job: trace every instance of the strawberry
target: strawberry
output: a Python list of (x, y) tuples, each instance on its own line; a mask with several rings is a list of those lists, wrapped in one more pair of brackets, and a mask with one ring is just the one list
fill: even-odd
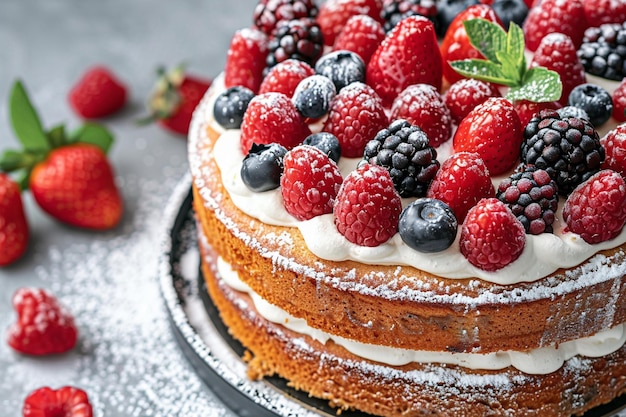
[(555, 110), (563, 107), (560, 102), (556, 101), (552, 102), (534, 102), (527, 100), (516, 100), (513, 104), (515, 110), (519, 117), (522, 128), (524, 128), (532, 118), (540, 111), (546, 109), (553, 109)]
[(303, 61), (295, 59), (288, 59), (279, 63), (275, 66), (271, 68), (265, 77), (259, 89), (259, 94), (263, 94), (269, 92), (277, 92), (282, 93), (291, 98), (300, 81), (316, 73), (310, 65)]
[(77, 114), (84, 118), (90, 119), (101, 118), (112, 114), (124, 107), (127, 99), (127, 88), (116, 76), (111, 70), (103, 66), (96, 66), (88, 69), (74, 85), (71, 89), (68, 96), (68, 100), (71, 106)]
[(284, 172), (280, 179), (281, 191), (285, 208), (287, 212), (299, 220), (308, 220), (319, 215), (332, 213), (334, 201), (342, 181), (342, 177), (335, 162), (330, 159), (327, 154), (316, 148), (304, 144), (293, 149), (286, 154), (283, 160)]
[(245, 28), (236, 32), (231, 40), (226, 60), (226, 64), (224, 72), (224, 81), (226, 88), (237, 86), (243, 86), (257, 93), (263, 79), (263, 74), (266, 64), (266, 60), (269, 50), (268, 46), (269, 40), (268, 36), (260, 30), (251, 28)]
[(619, 122), (626, 122), (626, 77), (620, 83), (614, 91), (612, 95), (613, 103), (613, 108), (612, 117)]
[(584, 68), (577, 55), (577, 50), (569, 36), (559, 33), (552, 33), (545, 36), (541, 41), (534, 55), (530, 65), (531, 68), (541, 66), (559, 73), (562, 85), (562, 94), (559, 103), (563, 106), (567, 105), (569, 94), (576, 86), (586, 82), (586, 78)]
[(482, 199), (496, 196), (487, 167), (484, 162), (477, 153), (459, 152), (453, 154), (445, 160), (436, 174), (427, 191), (427, 197), (440, 200), (447, 204), (453, 211), (459, 223), (462, 223), (469, 209), (478, 203)]
[(72, 316), (57, 300), (53, 295), (43, 289), (23, 288), (15, 292), (12, 300), (13, 306), (18, 315), (18, 319), (8, 330), (8, 343), (12, 348), (21, 353), (37, 356), (63, 353), (70, 350), (75, 346), (77, 339), (77, 330)]
[(626, 124), (621, 124), (611, 131), (601, 139), (601, 143), (605, 150), (606, 157), (602, 165), (602, 169), (611, 169), (621, 174), (626, 179)]
[(523, 225), (501, 201), (496, 198), (486, 198), (481, 200), (473, 207), (469, 211), (462, 225), (459, 243), (461, 253), (471, 264), (485, 271), (496, 271), (508, 265), (520, 256), (524, 248), (526, 240), (525, 231)]
[(22, 413), (24, 417), (93, 417), (93, 411), (87, 393), (81, 389), (70, 386), (65, 386), (56, 390), (46, 387), (39, 388), (30, 393), (25, 400)]
[(430, 145), (437, 148), (451, 137), (452, 129), (452, 119), (449, 110), (445, 104), (443, 98), (433, 86), (426, 84), (415, 84), (404, 89), (394, 101), (391, 110), (391, 119), (404, 119), (412, 124), (420, 127), (428, 136)]
[(5, 266), (14, 262), (22, 256), (26, 250), (29, 238), (29, 230), (23, 207), (21, 195), (21, 191), (18, 184), (11, 179), (8, 175), (0, 173), (0, 266)]
[(386, 242), (397, 232), (399, 219), (402, 208), (401, 199), (395, 188), (389, 173), (385, 168), (374, 164), (364, 163), (346, 177), (339, 191), (334, 205), (335, 223), (338, 231), (349, 241), (358, 245), (372, 247), (378, 246)]
[(349, 19), (356, 15), (367, 15), (380, 22), (380, 14), (383, 3), (379, 0), (327, 0), (320, 6), (317, 21), (321, 29), (324, 39), (325, 45), (330, 46), (334, 44), (337, 36), (346, 25)]
[(183, 66), (179, 66), (167, 73), (162, 67), (158, 69), (159, 77), (148, 103), (150, 115), (144, 122), (155, 120), (162, 126), (172, 132), (182, 135), (187, 135), (193, 112), (211, 84), (210, 80), (201, 78), (187, 74)]
[(594, 244), (613, 239), (620, 233), (626, 223), (626, 182), (620, 174), (611, 170), (602, 170), (595, 174), (577, 187), (568, 197), (563, 207), (563, 217), (569, 231), (579, 234), (587, 243)]
[(520, 120), (511, 103), (504, 98), (496, 97), (489, 99), (475, 108), (461, 121), (453, 138), (453, 147), (455, 152), (465, 151), (478, 153), (485, 163), (492, 176), (500, 175), (512, 168), (519, 158), (521, 144), (523, 137), (523, 133)]
[(348, 20), (345, 26), (341, 31), (336, 38), (333, 46), (333, 50), (348, 50), (354, 52), (359, 55), (366, 65), (375, 51), (385, 37), (385, 32), (382, 25), (375, 19), (367, 15), (355, 15)]
[(586, 22), (589, 27), (597, 27), (605, 23), (621, 23), (626, 21), (626, 0), (584, 0), (583, 2), (584, 11)]
[(457, 124), (474, 108), (491, 97), (497, 97), (502, 96), (496, 86), (490, 83), (470, 78), (463, 78), (451, 85), (445, 94), (444, 99), (444, 103), (449, 110), (453, 121)]
[(587, 24), (582, 0), (542, 0), (538, 5), (530, 10), (526, 19), (523, 25), (524, 32), (526, 39), (526, 47), (533, 52), (538, 48), (541, 41), (548, 33), (558, 32), (564, 34), (570, 37), (576, 49), (580, 47)]
[(367, 66), (366, 75), (367, 84), (371, 85), (381, 98), (385, 107), (389, 107), (400, 92), (410, 85), (421, 83), (433, 85), (437, 90), (441, 90), (442, 80), (442, 61), (433, 24), (426, 18), (415, 15), (402, 20), (386, 37), (373, 54)]
[(250, 102), (244, 115), (241, 127), (240, 145), (244, 156), (251, 148), (253, 143), (262, 144), (278, 143), (286, 148), (291, 149), (300, 144), (311, 132), (303, 117), (298, 112), (290, 98), (281, 93), (271, 92), (255, 96)]
[(342, 155), (349, 158), (362, 157), (364, 148), (368, 141), (372, 139), (379, 130), (387, 126), (388, 122), (381, 100), (372, 88), (365, 84), (358, 82), (354, 82), (341, 89), (332, 101), (330, 110), (324, 126), (322, 130), (334, 134), (339, 140), (342, 151)]

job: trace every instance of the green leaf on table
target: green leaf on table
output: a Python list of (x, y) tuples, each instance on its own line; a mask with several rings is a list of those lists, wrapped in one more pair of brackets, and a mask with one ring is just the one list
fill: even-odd
[(16, 81), (13, 86), (10, 96), (10, 118), (15, 134), (26, 150), (36, 151), (46, 150), (50, 148), (46, 133), (43, 128), (39, 117), (29, 98), (27, 93), (21, 81)]
[(95, 123), (86, 123), (75, 130), (71, 133), (70, 138), (71, 142), (88, 143), (97, 146), (102, 149), (104, 153), (107, 153), (114, 141), (113, 135), (102, 125)]
[(471, 44), (484, 56), (489, 60), (498, 63), (496, 53), (498, 51), (506, 50), (507, 40), (507, 34), (502, 27), (483, 18), (477, 18), (464, 21), (463, 24)]
[(528, 100), (540, 102), (549, 102), (558, 100), (562, 93), (562, 84), (559, 75), (555, 72), (542, 67), (534, 67), (526, 71), (523, 82), (521, 86), (510, 89), (506, 96), (510, 101), (521, 100)]

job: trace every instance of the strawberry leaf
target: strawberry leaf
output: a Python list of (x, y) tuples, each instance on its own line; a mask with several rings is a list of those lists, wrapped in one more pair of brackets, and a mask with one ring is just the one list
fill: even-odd
[(526, 71), (522, 84), (518, 87), (512, 87), (505, 97), (511, 101), (520, 100), (529, 100), (539, 102), (549, 102), (558, 100), (562, 93), (562, 84), (559, 75), (555, 72), (542, 67), (535, 67)]
[(56, 148), (67, 144), (67, 139), (65, 131), (65, 125), (61, 124), (61, 125), (56, 126), (49, 130), (47, 134), (48, 140), (52, 148)]
[(94, 123), (87, 123), (72, 131), (69, 139), (73, 142), (88, 143), (97, 146), (106, 154), (110, 148), (114, 140), (112, 134), (102, 125)]
[(35, 151), (44, 151), (50, 148), (47, 136), (43, 128), (39, 117), (31, 102), (23, 85), (20, 81), (16, 81), (13, 86), (10, 96), (10, 115), (11, 121), (15, 134), (26, 150)]
[(477, 18), (468, 20), (463, 22), (465, 29), (471, 44), (484, 56), (489, 60), (498, 63), (496, 52), (506, 50), (507, 40), (507, 34), (502, 27), (483, 18)]
[(473, 78), (484, 81), (504, 85), (510, 85), (510, 79), (504, 74), (500, 65), (491, 61), (475, 59), (467, 59), (458, 61), (450, 62), (450, 64), (455, 71), (464, 76), (469, 78)]

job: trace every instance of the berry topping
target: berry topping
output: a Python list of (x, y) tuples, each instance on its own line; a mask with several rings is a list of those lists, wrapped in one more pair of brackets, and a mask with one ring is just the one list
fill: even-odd
[(77, 332), (72, 315), (62, 307), (53, 295), (42, 289), (25, 288), (17, 290), (12, 299), (13, 306), (18, 315), (17, 321), (8, 330), (8, 344), (18, 352), (31, 355), (44, 355), (64, 353), (74, 348), (77, 340)]
[(402, 210), (401, 199), (394, 187), (393, 182), (387, 170), (382, 167), (373, 164), (363, 163), (346, 177), (338, 193), (334, 207), (335, 224), (339, 232), (349, 241), (358, 245), (372, 247), (378, 246), (386, 242), (397, 232), (399, 217)]
[(551, 233), (558, 204), (558, 194), (557, 185), (546, 171), (532, 167), (527, 167), (524, 171), (515, 173), (501, 182), (497, 190), (497, 198), (507, 205), (524, 227), (526, 233), (536, 235), (546, 232)]
[(525, 127), (532, 118), (540, 111), (545, 109), (549, 109), (558, 110), (562, 109), (562, 105), (558, 101), (550, 102), (536, 102), (525, 100), (516, 100), (513, 104), (514, 108), (520, 119), (521, 126)]
[(434, 24), (438, 23), (437, 18), (437, 5), (435, 0), (383, 0), (383, 8), (382, 6), (381, 16), (384, 22), (384, 28), (386, 32), (390, 32), (402, 20), (408, 17), (416, 15), (426, 17)]
[(352, 17), (347, 21), (346, 25), (339, 34), (336, 39), (333, 46), (333, 50), (348, 50), (358, 54), (365, 64), (367, 64), (380, 43), (381, 43), (385, 36), (385, 32), (381, 24), (373, 18), (367, 15), (357, 15)]
[(563, 216), (569, 231), (579, 234), (587, 243), (594, 244), (613, 239), (620, 233), (626, 222), (626, 184), (622, 175), (610, 170), (602, 170), (577, 187), (566, 200), (563, 209)]
[(250, 102), (255, 94), (248, 88), (241, 86), (235, 86), (227, 89), (216, 98), (213, 111), (214, 118), (224, 129), (239, 129), (241, 125), (245, 112)]
[(308, 220), (319, 215), (332, 213), (335, 199), (342, 182), (342, 177), (337, 166), (325, 153), (314, 147), (303, 145), (293, 149), (286, 154), (283, 161), (284, 165), (284, 172), (280, 180), (281, 191), (285, 208), (287, 212), (299, 220)]
[(319, 14), (317, 20), (323, 33), (325, 44), (331, 46), (335, 43), (336, 37), (346, 25), (349, 19), (357, 15), (366, 15), (380, 22), (381, 0), (326, 0), (320, 7)]
[(459, 14), (469, 7), (478, 4), (479, 0), (437, 0), (437, 23), (436, 27), (438, 36), (443, 38), (448, 30), (451, 23), (455, 18)]
[(503, 23), (504, 28), (508, 30), (511, 22), (521, 25), (523, 24), (527, 16), (529, 9), (523, 0), (493, 0), (491, 7)]
[(567, 106), (556, 109), (557, 113), (559, 114), (561, 118), (574, 117), (584, 119), (590, 121), (589, 117), (585, 110), (581, 108), (573, 106)]
[(618, 126), (613, 130), (608, 133), (605, 137), (601, 138), (601, 142), (606, 152), (606, 158), (601, 168), (614, 170), (619, 173), (626, 179), (626, 123)]
[(110, 115), (118, 111), (125, 105), (127, 97), (127, 91), (126, 87), (115, 75), (110, 69), (102, 66), (97, 66), (88, 69), (74, 85), (69, 93), (68, 99), (71, 106), (77, 114), (87, 119), (100, 118)]
[(425, 133), (417, 126), (411, 125), (408, 121), (400, 119), (391, 123), (388, 128), (382, 130), (367, 144), (364, 154), (364, 159), (370, 163), (381, 166), (388, 170), (396, 189), (402, 197), (419, 196), (425, 196), (427, 188), (434, 177), (439, 167), (436, 150), (429, 144), (429, 140)]
[(556, 110), (543, 110), (530, 120), (524, 131), (524, 139), (521, 146), (521, 159), (524, 164), (531, 165), (547, 171), (557, 184), (560, 195), (567, 195), (578, 185), (597, 172), (605, 157), (605, 151), (601, 145), (598, 134), (588, 120), (572, 117), (561, 117)]
[(332, 81), (337, 91), (339, 91), (344, 87), (354, 82), (365, 82), (365, 64), (358, 54), (350, 51), (342, 50), (329, 53), (318, 60), (315, 66), (315, 72), (326, 77)]
[(427, 198), (419, 198), (407, 206), (402, 212), (399, 221), (399, 233), (402, 239), (409, 247), (420, 252), (430, 253), (443, 251), (452, 245), (456, 237), (458, 227), (458, 223), (454, 214), (447, 204), (439, 200)]
[(25, 214), (19, 185), (6, 174), (0, 172), (0, 267), (11, 264), (21, 257), (26, 251), (29, 239), (29, 228)]
[(304, 141), (303, 144), (308, 145), (315, 147), (319, 149), (330, 157), (333, 161), (338, 162), (341, 156), (341, 147), (338, 139), (333, 134), (326, 132), (319, 132), (308, 136)]
[(611, 80), (621, 81), (626, 75), (626, 22), (621, 23), (610, 23), (604, 24), (598, 27), (590, 27), (585, 31), (583, 40), (578, 52), (579, 57), (584, 68), (587, 73)]
[(582, 84), (575, 87), (571, 92), (567, 103), (571, 106), (577, 107), (583, 110), (587, 113), (589, 120), (593, 126), (600, 126), (610, 119), (613, 111), (613, 102), (609, 93), (603, 88), (597, 85), (591, 84)]
[(519, 147), (522, 141), (522, 128), (519, 118), (512, 105), (507, 99), (500, 97), (494, 97), (487, 100), (473, 109), (460, 123), (453, 138), (453, 147), (455, 152), (465, 151), (478, 153), (483, 160), (491, 175), (499, 175), (505, 173), (515, 165), (519, 156)]
[(450, 86), (444, 97), (444, 102), (449, 111), (454, 122), (458, 124), (462, 119), (468, 115), (471, 110), (491, 97), (497, 97), (501, 96), (500, 92), (493, 84), (478, 80), (469, 78), (463, 78)]
[(582, 0), (542, 0), (539, 4), (532, 8), (529, 12), (523, 26), (524, 32), (526, 39), (526, 47), (533, 52), (537, 49), (541, 41), (547, 34), (556, 32), (565, 34), (571, 38), (576, 48), (580, 47), (583, 37), (584, 31), (587, 26)]
[(366, 72), (367, 83), (372, 86), (382, 99), (385, 106), (389, 107), (400, 92), (410, 85), (421, 83), (433, 85), (437, 90), (441, 90), (442, 80), (442, 61), (433, 24), (426, 18), (419, 16), (411, 16), (401, 21), (386, 37), (376, 50), (368, 64)]
[(279, 63), (289, 59), (297, 59), (313, 65), (322, 54), (324, 45), (321, 31), (315, 20), (310, 18), (301, 19), (279, 22), (273, 35), (270, 39), (268, 46), (269, 50), (266, 61), (266, 71)]
[(613, 102), (613, 110), (612, 117), (619, 122), (626, 122), (626, 79), (623, 79), (614, 91), (612, 96)]
[(457, 152), (444, 161), (427, 191), (427, 197), (440, 200), (447, 204), (453, 211), (458, 221), (463, 222), (469, 209), (478, 203), (481, 199), (495, 196), (494, 188), (487, 167), (478, 154), (467, 152)]
[(328, 117), (322, 130), (333, 134), (338, 138), (341, 145), (343, 156), (351, 158), (362, 157), (365, 146), (376, 134), (380, 130), (388, 126), (388, 120), (380, 98), (370, 86), (359, 82), (355, 82), (345, 87), (339, 91), (332, 103)]
[(433, 86), (426, 84), (415, 84), (404, 89), (394, 101), (391, 110), (391, 119), (405, 119), (410, 123), (420, 127), (426, 134), (432, 147), (437, 147), (450, 139), (452, 132), (452, 118), (443, 98)]
[(329, 112), (331, 103), (336, 94), (336, 90), (332, 81), (328, 78), (324, 76), (316, 74), (303, 80), (297, 87), (292, 100), (300, 114), (306, 118), (313, 119), (321, 118)]
[(490, 271), (496, 271), (510, 264), (520, 256), (524, 248), (526, 240), (524, 228), (507, 207), (499, 200), (495, 198), (488, 198), (480, 201), (468, 213), (461, 227), (460, 243), (460, 251), (471, 264), (483, 270)]
[(595, 27), (605, 23), (622, 22), (626, 21), (626, 2), (623, 0), (613, 1), (615, 0), (584, 0), (583, 3), (587, 25), (591, 27)]
[(274, 30), (279, 23), (296, 19), (305, 18), (315, 18), (318, 13), (318, 9), (313, 0), (259, 0), (253, 14), (253, 19), (255, 26), (269, 36), (271, 36)]
[(308, 126), (290, 99), (285, 94), (271, 92), (255, 96), (249, 103), (241, 125), (241, 149), (244, 156), (251, 149), (252, 143), (263, 144), (277, 143), (289, 149), (299, 145), (311, 132)]
[(56, 390), (46, 387), (39, 388), (30, 393), (24, 401), (22, 412), (23, 417), (93, 417), (93, 411), (87, 393), (81, 389), (69, 386), (65, 386)]
[(283, 159), (288, 150), (280, 145), (275, 143), (267, 145), (263, 144), (259, 145), (253, 143), (250, 151), (243, 160), (241, 170), (241, 177), (243, 182), (251, 191), (260, 192), (271, 190), (279, 187), (280, 183), (280, 178), (283, 172)]
[(266, 59), (268, 52), (268, 36), (258, 29), (246, 28), (236, 31), (231, 41), (227, 55), (224, 73), (224, 83), (227, 88), (235, 86), (243, 86), (257, 93), (263, 79), (263, 74), (266, 63)]
[(314, 69), (310, 65), (303, 61), (295, 59), (288, 59), (279, 63), (270, 69), (260, 85), (259, 94), (270, 92), (278, 92), (284, 94), (289, 97), (292, 97), (296, 88), (301, 81), (315, 73)]

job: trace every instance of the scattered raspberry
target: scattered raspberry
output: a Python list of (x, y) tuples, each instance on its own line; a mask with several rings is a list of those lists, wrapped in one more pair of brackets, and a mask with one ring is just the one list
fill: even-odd
[(626, 1), (622, 0), (584, 0), (583, 3), (587, 25), (591, 27), (596, 27), (606, 23), (620, 23), (626, 21)]
[(614, 91), (612, 96), (613, 102), (613, 110), (612, 117), (619, 122), (626, 122), (626, 79), (624, 79), (618, 86)]
[(267, 56), (265, 74), (271, 68), (279, 63), (288, 59), (297, 59), (313, 65), (322, 54), (324, 45), (322, 33), (316, 21), (311, 18), (303, 18), (301, 19), (279, 22), (268, 44), (269, 51)]
[(92, 417), (93, 414), (87, 393), (81, 389), (69, 386), (65, 386), (55, 390), (48, 387), (43, 387), (35, 390), (28, 395), (24, 402), (23, 409), (23, 417)]
[(461, 227), (460, 243), (460, 251), (471, 264), (486, 271), (496, 271), (510, 264), (520, 256), (524, 248), (526, 239), (524, 228), (502, 201), (495, 198), (487, 198), (478, 202), (468, 213)]
[(601, 143), (605, 150), (606, 158), (602, 166), (603, 169), (611, 169), (621, 174), (626, 179), (626, 123), (618, 126), (601, 139)]
[(602, 170), (576, 188), (567, 199), (563, 208), (563, 216), (569, 231), (579, 234), (587, 243), (594, 244), (613, 239), (620, 233), (626, 222), (626, 184), (623, 177), (615, 171), (609, 170)]
[(391, 119), (404, 119), (412, 124), (420, 127), (427, 135), (431, 146), (437, 147), (450, 139), (452, 132), (452, 119), (449, 110), (445, 104), (443, 98), (435, 88), (428, 84), (415, 84), (404, 89), (394, 101), (391, 110)]
[(268, 37), (261, 31), (257, 29), (245, 28), (236, 32), (231, 41), (227, 56), (224, 74), (224, 80), (226, 88), (237, 86), (243, 86), (257, 93), (263, 79), (263, 74), (266, 64), (266, 59), (268, 52)]
[(532, 118), (536, 116), (541, 110), (548, 109), (557, 110), (563, 107), (559, 102), (534, 102), (526, 100), (516, 100), (513, 104), (515, 110), (519, 117), (522, 127), (524, 128)]
[(255, 26), (270, 37), (277, 26), (280, 22), (303, 18), (315, 18), (318, 13), (318, 8), (312, 0), (260, 0), (255, 8), (253, 15), (253, 19)]
[(75, 345), (77, 340), (77, 330), (72, 316), (58, 302), (55, 297), (46, 291), (41, 289), (24, 288), (17, 291), (14, 295), (12, 300), (13, 306), (18, 315), (17, 321), (9, 328), (8, 337), (8, 344), (18, 352), (31, 355), (45, 355), (62, 353), (72, 349)]
[(283, 160), (284, 172), (280, 179), (281, 191), (285, 208), (289, 214), (302, 221), (324, 214), (332, 213), (335, 198), (342, 182), (342, 177), (336, 164), (322, 151), (311, 146), (303, 145), (295, 148), (288, 152)]
[(285, 94), (271, 92), (256, 96), (251, 100), (245, 113), (241, 126), (241, 134), (240, 138), (242, 154), (246, 155), (250, 149), (253, 143), (262, 144), (278, 143), (288, 149), (292, 148), (302, 143), (311, 132), (309, 128), (291, 100)]
[(502, 96), (495, 85), (479, 80), (466, 78), (462, 78), (451, 85), (444, 97), (444, 102), (449, 110), (453, 120), (457, 125), (472, 110), (478, 105), (482, 103), (491, 97), (497, 97)]
[(388, 240), (397, 232), (399, 219), (402, 208), (401, 201), (388, 172), (385, 168), (372, 164), (364, 163), (346, 177), (338, 193), (334, 206), (335, 224), (339, 232), (351, 242), (361, 246), (375, 247), (384, 243)]
[(102, 66), (96, 66), (87, 70), (72, 88), (69, 93), (68, 99), (71, 106), (75, 112), (84, 118), (91, 119), (104, 117), (112, 114), (118, 111), (125, 105), (127, 97), (127, 88), (113, 73), (110, 69)]
[(372, 88), (365, 84), (359, 82), (355, 82), (341, 89), (331, 104), (331, 108), (328, 117), (322, 130), (333, 134), (339, 139), (343, 156), (351, 158), (362, 156), (365, 146), (376, 134), (380, 130), (388, 126), (388, 121), (381, 100)]
[(459, 223), (463, 222), (470, 208), (477, 204), (481, 199), (495, 196), (494, 188), (487, 168), (484, 162), (477, 153), (459, 152), (453, 154), (444, 161), (427, 191), (427, 197), (444, 201), (452, 210)]
[(530, 10), (523, 26), (526, 42), (526, 48), (533, 52), (538, 48), (541, 41), (544, 37), (550, 33), (557, 32), (564, 34), (570, 37), (576, 49), (580, 47), (587, 24), (582, 0), (570, 0), (566, 1), (558, 0), (542, 0), (538, 5)]
[(354, 52), (359, 55), (366, 65), (375, 51), (385, 37), (385, 33), (381, 24), (373, 18), (367, 15), (355, 15), (348, 20), (346, 25), (338, 35), (333, 46), (333, 51), (346, 50)]
[(277, 92), (282, 93), (291, 98), (298, 84), (304, 79), (316, 73), (310, 65), (303, 61), (293, 59), (289, 59), (274, 66), (268, 73), (261, 84), (258, 95), (269, 92)]
[(320, 7), (317, 20), (323, 34), (325, 45), (332, 46), (335, 42), (337, 36), (346, 25), (350, 18), (357, 15), (366, 15), (380, 22), (381, 2), (378, 0), (326, 0)]

